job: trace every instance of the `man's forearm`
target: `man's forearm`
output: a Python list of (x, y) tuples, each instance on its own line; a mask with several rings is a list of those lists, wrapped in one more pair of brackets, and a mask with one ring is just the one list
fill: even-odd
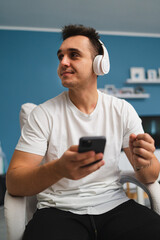
[(145, 184), (151, 183), (156, 181), (159, 175), (160, 169), (160, 164), (156, 157), (154, 157), (149, 166), (143, 167), (138, 169), (134, 169), (136, 173), (136, 176), (138, 180)]
[(57, 169), (56, 168), (56, 160), (50, 162), (43, 165), (40, 165), (34, 168), (28, 167), (20, 167), (16, 169), (13, 169), (7, 172), (6, 182), (7, 184), (7, 189), (10, 194), (16, 196), (29, 196), (37, 194), (42, 191), (54, 184), (62, 178), (58, 173)]

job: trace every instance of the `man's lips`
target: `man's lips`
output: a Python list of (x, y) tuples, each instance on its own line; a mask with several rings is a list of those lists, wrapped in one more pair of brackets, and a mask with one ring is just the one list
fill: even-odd
[(61, 76), (70, 75), (70, 74), (74, 74), (74, 71), (62, 71), (61, 74)]

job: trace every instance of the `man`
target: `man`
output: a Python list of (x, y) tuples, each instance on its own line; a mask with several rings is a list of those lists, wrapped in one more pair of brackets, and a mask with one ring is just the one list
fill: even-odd
[[(68, 88), (68, 91), (40, 105), (33, 110), (22, 130), (21, 137), (12, 158), (7, 174), (7, 187), (10, 194), (17, 196), (25, 196), (37, 194), (38, 202), (38, 209), (26, 229), (23, 239), (62, 239), (71, 240), (108, 239), (112, 240), (123, 239), (149, 239), (154, 236), (154, 240), (159, 239), (160, 231), (160, 218), (157, 214), (127, 198), (118, 181), (119, 177), (118, 160), (122, 147), (135, 171), (138, 179), (142, 182), (147, 183), (153, 182), (157, 179), (160, 169), (159, 163), (154, 154), (154, 140), (147, 134), (143, 132), (140, 119), (131, 105), (125, 101), (107, 95), (97, 91), (97, 75), (93, 70), (93, 63), (95, 56), (103, 54), (103, 49), (98, 36), (94, 29), (78, 25), (68, 25), (63, 30), (63, 41), (57, 53), (59, 60), (58, 74), (64, 87)], [(95, 136), (102, 135), (106, 136), (107, 142), (104, 154), (100, 153), (96, 154), (92, 151), (84, 153), (78, 153), (78, 141), (81, 136)], [(89, 164), (100, 159), (102, 160), (93, 164)], [(40, 163), (44, 157), (44, 164)]]

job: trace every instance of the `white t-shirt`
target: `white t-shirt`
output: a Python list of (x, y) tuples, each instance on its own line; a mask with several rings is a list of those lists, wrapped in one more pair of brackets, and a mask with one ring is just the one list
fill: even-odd
[(82, 112), (73, 104), (69, 98), (68, 92), (64, 92), (58, 96), (36, 107), (29, 116), (28, 120), (22, 129), (21, 136), (15, 149), (19, 150), (45, 156), (44, 161), (47, 162), (61, 157), (66, 150), (72, 145), (78, 145), (80, 136), (97, 136), (102, 135), (106, 137), (106, 145), (104, 155), (105, 165), (95, 172), (79, 180), (71, 180), (64, 178), (44, 191), (37, 195), (38, 203), (38, 208), (53, 207), (79, 214), (100, 214), (110, 210), (122, 203), (128, 200), (119, 182), (119, 159), (122, 148), (128, 147), (129, 143), (129, 135), (132, 133), (138, 134), (143, 132), (141, 121), (134, 109), (128, 102), (108, 95), (98, 91), (98, 100), (95, 110), (90, 114), (86, 114)]

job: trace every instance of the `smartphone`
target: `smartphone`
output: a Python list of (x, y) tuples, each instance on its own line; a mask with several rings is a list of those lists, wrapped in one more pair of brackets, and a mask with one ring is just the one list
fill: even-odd
[[(93, 151), (96, 153), (104, 153), (106, 142), (106, 137), (104, 136), (90, 136), (88, 137), (81, 137), (79, 141), (79, 145), (78, 152), (80, 153), (84, 152)], [(93, 164), (103, 159), (100, 159), (90, 164), (89, 165)]]

